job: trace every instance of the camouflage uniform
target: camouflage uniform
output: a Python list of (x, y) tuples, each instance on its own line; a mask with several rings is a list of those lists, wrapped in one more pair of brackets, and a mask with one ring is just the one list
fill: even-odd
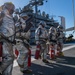
[(63, 41), (65, 36), (63, 32), (63, 27), (61, 25), (57, 27), (57, 48), (60, 47), (60, 55), (63, 56), (63, 51), (62, 53), (63, 45)]
[[(18, 31), (20, 32), (16, 33), (16, 48), (19, 52), (19, 54), (17, 60), (18, 64), (20, 67), (20, 71), (24, 73), (27, 69), (28, 71), (28, 51), (29, 53), (28, 48), (30, 47), (25, 46), (24, 42), (25, 43), (27, 43), (28, 38), (29, 40), (30, 34), (30, 29), (28, 32), (24, 32), (24, 30), (26, 26), (25, 20), (22, 18), (20, 18), (21, 25), (19, 22), (15, 24), (16, 28), (16, 30), (17, 32), (20, 28), (21, 27), (23, 31)], [(22, 36), (23, 40), (21, 38)], [(27, 15), (26, 14), (26, 16), (27, 16)]]
[(36, 45), (40, 44), (41, 48), (40, 51), (40, 55), (44, 56), (43, 57), (43, 60), (46, 60), (47, 58), (47, 49), (46, 40), (48, 37), (48, 35), (46, 29), (43, 27), (45, 27), (45, 23), (44, 22), (40, 22), (39, 25), (40, 26), (36, 29), (35, 34)]
[[(8, 2), (9, 3), (5, 3), (3, 9), (3, 11), (5, 15), (3, 18), (3, 22), (1, 26), (0, 27), (0, 33), (2, 33), (6, 38), (7, 36), (9, 40), (12, 41), (14, 40), (14, 36), (12, 36), (15, 32), (14, 28), (15, 30), (14, 25), (14, 23), (12, 15), (14, 10), (14, 5), (13, 4)], [(2, 56), (3, 60), (1, 65), (0, 66), (0, 73), (2, 73), (2, 75), (12, 75), (13, 62), (14, 58), (13, 49), (12, 43), (11, 43), (4, 39), (1, 39), (1, 40), (3, 43), (3, 52)], [(8, 7), (9, 8), (11, 8), (13, 10), (10, 14)], [(10, 6), (11, 7), (9, 7), (9, 6)], [(7, 7), (7, 8), (6, 9), (6, 7)], [(11, 10), (10, 9), (10, 11), (11, 11)], [(10, 38), (10, 36), (11, 36), (11, 37)]]

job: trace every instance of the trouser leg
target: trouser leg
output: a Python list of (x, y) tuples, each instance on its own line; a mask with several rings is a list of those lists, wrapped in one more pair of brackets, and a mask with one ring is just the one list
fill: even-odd
[(12, 75), (13, 63), (12, 64), (11, 63), (3, 73), (2, 75)]
[(3, 60), (1, 65), (0, 66), (0, 70), (2, 73), (2, 75), (12, 75), (12, 70), (13, 66), (10, 65), (13, 64), (14, 58), (13, 53), (13, 49), (11, 44), (6, 42), (4, 43), (3, 44)]
[(19, 53), (19, 57), (18, 55), (17, 61), (20, 67), (21, 71), (22, 71), (28, 68), (28, 51), (26, 54), (25, 50), (20, 50)]
[(63, 43), (61, 41), (61, 53), (63, 48)]
[(57, 44), (55, 44), (55, 56), (57, 53)]
[(46, 44), (41, 44), (41, 53), (43, 57), (43, 59), (47, 59), (47, 48)]
[(13, 63), (13, 59), (9, 58), (5, 58), (7, 59), (4, 59), (1, 65), (1, 66), (0, 70), (1, 68), (3, 72), (2, 71), (2, 75), (12, 75)]

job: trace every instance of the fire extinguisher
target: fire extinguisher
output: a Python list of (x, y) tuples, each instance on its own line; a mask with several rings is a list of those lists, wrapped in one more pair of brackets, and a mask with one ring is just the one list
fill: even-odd
[(39, 59), (40, 57), (40, 45), (39, 43), (36, 47), (35, 58), (35, 59)]
[(2, 59), (3, 49), (2, 44), (4, 43), (0, 42), (0, 65), (2, 63)]
[(50, 59), (54, 59), (55, 58), (55, 54), (54, 45), (50, 45), (49, 51), (50, 49), (49, 53), (50, 55)]
[(29, 50), (28, 55), (28, 67), (32, 66), (31, 65), (31, 51), (32, 50), (28, 49)]
[(15, 47), (15, 57), (17, 58), (19, 54), (19, 52)]

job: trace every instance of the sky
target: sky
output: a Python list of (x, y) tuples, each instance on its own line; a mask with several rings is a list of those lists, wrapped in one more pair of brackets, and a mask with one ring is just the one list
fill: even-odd
[[(54, 19), (60, 23), (60, 17), (57, 16), (61, 16), (65, 17), (65, 27), (68, 28), (69, 28), (74, 26), (74, 22), (73, 11), (72, 0), (48, 0), (48, 2), (45, 2), (44, 0), (44, 5), (42, 6), (40, 6), (37, 8), (41, 10), (42, 11), (40, 12), (45, 11), (47, 15), (48, 13), (51, 17), (53, 14)], [(30, 0), (0, 0), (0, 6), (6, 2), (10, 2), (14, 3), (15, 7), (17, 8), (21, 7), (22, 8), (29, 3)], [(67, 32), (67, 36), (68, 35), (73, 32), (71, 31), (72, 32)], [(74, 10), (75, 10), (75, 6), (74, 6)], [(74, 3), (75, 4), (75, 2), (75, 0), (74, 1)], [(75, 32), (74, 35), (75, 37)]]

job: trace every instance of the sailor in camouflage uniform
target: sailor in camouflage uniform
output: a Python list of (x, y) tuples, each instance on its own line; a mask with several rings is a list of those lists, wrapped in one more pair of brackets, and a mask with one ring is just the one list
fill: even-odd
[[(2, 62), (0, 66), (0, 74), (2, 74), (2, 75), (12, 75), (13, 61), (14, 60), (14, 54), (13, 54), (13, 46), (12, 46), (12, 43), (10, 43), (14, 41), (14, 36), (12, 36), (15, 33), (14, 21), (13, 20), (12, 14), (13, 14), (15, 8), (14, 4), (12, 4), (11, 2), (6, 2), (6, 3), (4, 3), (4, 5), (2, 6), (2, 13), (4, 13), (3, 21), (2, 21), (2, 25), (0, 25), (0, 34), (2, 34), (0, 36), (8, 39), (8, 40), (5, 40), (6, 39), (0, 38), (0, 40), (4, 44), (2, 46), (3, 47), (3, 52), (2, 52)], [(8, 42), (11, 41), (11, 42)], [(8, 40), (10, 40), (8, 41)]]
[(15, 24), (16, 28), (16, 31), (18, 31), (16, 34), (16, 49), (18, 50), (19, 54), (17, 58), (17, 61), (20, 68), (20, 71), (23, 73), (29, 73), (33, 72), (29, 69), (28, 64), (28, 58), (29, 54), (28, 56), (29, 49), (29, 45), (27, 40), (31, 39), (30, 38), (30, 30), (29, 30), (26, 32), (24, 32), (24, 30), (26, 26), (26, 22), (24, 22), (28, 19), (28, 15), (24, 13), (22, 14), (20, 14), (19, 21)]

